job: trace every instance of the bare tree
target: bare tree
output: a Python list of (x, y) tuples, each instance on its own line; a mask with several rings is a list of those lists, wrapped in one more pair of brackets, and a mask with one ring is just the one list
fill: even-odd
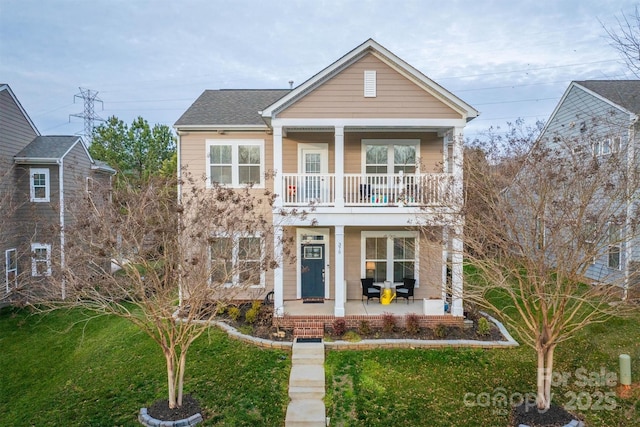
[[(630, 170), (626, 161), (626, 144), (616, 147), (616, 152), (606, 156), (594, 156), (587, 133), (577, 139), (557, 136), (550, 141), (509, 137), (501, 141), (492, 140), (475, 151), (482, 161), (475, 161), (466, 168), (467, 197), (473, 201), (467, 207), (465, 235), (466, 255), (470, 273), (465, 286), (465, 298), (491, 310), (511, 327), (523, 342), (536, 351), (538, 361), (537, 382), (537, 406), (541, 409), (549, 408), (551, 403), (551, 383), (555, 347), (573, 338), (580, 329), (624, 312), (628, 308), (620, 296), (628, 278), (615, 269), (620, 265), (622, 243), (638, 232), (637, 214), (629, 216), (628, 208), (638, 190), (637, 171)], [(594, 260), (608, 258), (614, 268), (602, 276), (602, 283), (594, 284), (586, 278), (587, 269), (595, 268)]]
[[(264, 297), (266, 273), (282, 262), (283, 254), (275, 254), (272, 215), (273, 195), (269, 190), (245, 188), (235, 189), (216, 186), (205, 188), (204, 183), (186, 177), (180, 203), (175, 200), (175, 180), (152, 179), (144, 186), (124, 186), (116, 190), (111, 204), (95, 189), (89, 198), (77, 201), (73, 226), (66, 230), (67, 242), (65, 270), (55, 270), (48, 285), (37, 289), (31, 288), (30, 299), (48, 308), (79, 307), (101, 314), (114, 315), (127, 319), (154, 340), (161, 349), (166, 361), (169, 408), (182, 406), (186, 357), (191, 345), (209, 326), (209, 321), (225, 306), (238, 298), (246, 300)], [(66, 298), (61, 299), (63, 289)]]
[(608, 28), (603, 24), (601, 24), (609, 37), (611, 46), (618, 51), (629, 69), (638, 77), (640, 77), (640, 11), (637, 5), (633, 14), (629, 15), (623, 13), (621, 18), (616, 18), (617, 22), (617, 28)]

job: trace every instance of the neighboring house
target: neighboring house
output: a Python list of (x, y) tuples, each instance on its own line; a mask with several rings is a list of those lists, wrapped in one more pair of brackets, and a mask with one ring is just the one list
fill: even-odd
[[(292, 90), (206, 90), (175, 123), (178, 139), (178, 170), (184, 168), (194, 176), (207, 175), (207, 186), (214, 182), (238, 188), (250, 184), (255, 188), (270, 188), (277, 196), (275, 209), (298, 210), (314, 205), (306, 219), (288, 218), (285, 225), (274, 223), (276, 239), (284, 235), (292, 238), (295, 243), (296, 261), (278, 267), (252, 286), (253, 295), (263, 296), (273, 290), (276, 315), (311, 314), (301, 301), (325, 302), (320, 309), (316, 304), (313, 311), (325, 320), (362, 313), (362, 278), (372, 278), (377, 285), (402, 283), (405, 278), (416, 279), (415, 302), (410, 311), (423, 314), (423, 299), (447, 299), (451, 307), (444, 321), (461, 322), (463, 317), (462, 245), (462, 178), (463, 130), (467, 122), (479, 115), (476, 110), (377, 43), (369, 39)], [(384, 307), (386, 311), (400, 310), (405, 299)], [(368, 304), (373, 314), (379, 304), (376, 300)]]
[(64, 265), (65, 238), (64, 230), (71, 220), (68, 209), (74, 199), (86, 195), (97, 181), (109, 186), (115, 170), (100, 162), (94, 161), (89, 154), (81, 138), (77, 136), (42, 136), (24, 110), (8, 85), (4, 84), (0, 86), (0, 191), (2, 223), (0, 227), (0, 250), (4, 255), (2, 270), (5, 297), (18, 286), (33, 280), (41, 280), (52, 274), (54, 265)]
[[(591, 153), (598, 158), (609, 156), (623, 156), (621, 160), (628, 173), (637, 173), (640, 162), (640, 140), (638, 120), (640, 112), (640, 80), (591, 80), (571, 82), (549, 119), (538, 140), (546, 144), (553, 144), (554, 138), (575, 141), (575, 144), (584, 144)], [(636, 195), (632, 195), (619, 214), (626, 219), (623, 223), (611, 223), (607, 230), (610, 236), (617, 236), (622, 232), (623, 239), (612, 239), (613, 243), (595, 257), (586, 272), (587, 279), (596, 282), (623, 284), (625, 289), (637, 282), (640, 268), (640, 241), (630, 222), (640, 213), (640, 193), (636, 190)]]

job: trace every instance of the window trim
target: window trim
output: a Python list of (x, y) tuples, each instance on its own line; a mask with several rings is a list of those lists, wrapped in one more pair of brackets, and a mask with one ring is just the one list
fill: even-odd
[(212, 146), (220, 146), (227, 145), (231, 146), (231, 184), (221, 184), (219, 185), (235, 188), (243, 188), (248, 186), (248, 184), (240, 184), (240, 179), (239, 146), (258, 146), (260, 151), (260, 181), (253, 184), (254, 188), (265, 188), (265, 139), (205, 139), (205, 149), (206, 188), (212, 188), (211, 177), (211, 163), (210, 154)]
[[(244, 287), (247, 289), (262, 289), (266, 287), (266, 273), (262, 268), (260, 272), (260, 283), (245, 286), (240, 283), (240, 273), (238, 270), (238, 264), (243, 261), (248, 262), (257, 262), (254, 260), (240, 260), (240, 239), (247, 238), (256, 238), (260, 239), (260, 250), (261, 250), (259, 263), (262, 264), (265, 256), (266, 242), (261, 233), (250, 234), (246, 235), (220, 233), (213, 236), (213, 238), (224, 238), (231, 239), (232, 248), (231, 261), (233, 272), (232, 281), (223, 283), (222, 286), (227, 288), (234, 287)], [(211, 246), (209, 246), (209, 264), (211, 269), (213, 261), (212, 259)], [(209, 284), (212, 285), (211, 274), (209, 276)]]
[[(47, 168), (30, 168), (29, 171), (30, 193), (30, 201), (38, 203), (39, 202), (50, 202), (50, 170)], [(45, 182), (44, 186), (45, 192), (45, 197), (41, 198), (36, 197), (36, 186), (34, 180), (34, 175), (42, 173), (45, 177)], [(39, 188), (42, 186), (37, 186)]]
[[(11, 248), (6, 250), (5, 251), (5, 275), (6, 293), (10, 292), (11, 289), (17, 287), (18, 268), (17, 255), (17, 248)], [(15, 267), (10, 268), (10, 253), (13, 253), (14, 258), (15, 262)], [(14, 277), (12, 281), (10, 280), (9, 276), (13, 271)], [(13, 286), (11, 286), (11, 282), (13, 283)]]
[(620, 152), (622, 144), (622, 140), (620, 136), (615, 136), (613, 137), (608, 137), (601, 140), (595, 141), (592, 145), (592, 151), (593, 155), (597, 157), (610, 155)]
[(395, 175), (395, 165), (394, 148), (396, 145), (415, 146), (415, 174), (420, 174), (420, 164), (419, 159), (420, 155), (421, 143), (421, 139), (361, 139), (361, 172), (363, 175), (367, 175), (366, 167), (367, 169), (366, 147), (369, 145), (387, 146), (387, 175)]
[[(31, 243), (31, 261), (32, 277), (46, 277), (51, 275), (51, 244), (39, 243)], [(46, 249), (46, 259), (36, 259), (34, 255), (36, 249)], [(43, 274), (39, 274), (37, 266), (38, 262), (45, 262), (48, 270)]]
[[(393, 265), (395, 260), (394, 255), (394, 239), (411, 237), (415, 239), (414, 258), (414, 277), (416, 280), (415, 288), (419, 287), (419, 274), (420, 268), (419, 264), (420, 256), (420, 237), (418, 231), (361, 231), (361, 252), (360, 256), (361, 268), (361, 277), (366, 277), (366, 238), (378, 238), (383, 237), (387, 238), (386, 256), (387, 270), (386, 280), (396, 284), (400, 282), (394, 282), (393, 277), (394, 272)], [(375, 283), (381, 284), (380, 281)]]

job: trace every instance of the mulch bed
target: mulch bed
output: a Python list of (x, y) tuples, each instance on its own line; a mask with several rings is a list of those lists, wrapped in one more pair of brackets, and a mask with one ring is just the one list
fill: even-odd
[[(479, 334), (477, 330), (478, 321), (482, 315), (474, 310), (466, 313), (466, 318), (474, 322), (474, 326), (470, 328), (455, 327), (442, 325), (432, 328), (421, 328), (411, 333), (404, 328), (396, 327), (391, 330), (384, 330), (379, 328), (367, 327), (348, 330), (341, 334), (330, 326), (325, 328), (325, 337), (334, 340), (351, 339), (355, 334), (361, 339), (409, 339), (432, 340), (449, 340), (453, 339), (468, 340), (496, 341), (505, 339), (497, 327), (491, 321), (489, 334)], [(255, 320), (251, 325), (245, 321), (245, 313), (251, 308), (251, 304), (242, 304), (238, 306), (240, 314), (236, 320), (231, 319), (225, 314), (218, 318), (223, 320), (243, 333), (261, 338), (277, 341), (291, 342), (293, 338), (292, 330), (277, 329), (272, 325), (273, 305), (262, 305)], [(281, 335), (275, 335), (279, 331)]]
[(149, 415), (154, 418), (163, 421), (174, 421), (188, 418), (191, 416), (201, 412), (200, 406), (196, 399), (189, 394), (183, 396), (183, 404), (181, 407), (172, 409), (169, 407), (167, 399), (162, 399), (155, 402), (147, 409)]
[(537, 409), (534, 402), (530, 402), (527, 404), (523, 403), (513, 408), (511, 418), (511, 425), (516, 427), (522, 424), (532, 427), (560, 427), (564, 426), (573, 420), (578, 418), (568, 412), (560, 406), (552, 404), (550, 408), (543, 412)]

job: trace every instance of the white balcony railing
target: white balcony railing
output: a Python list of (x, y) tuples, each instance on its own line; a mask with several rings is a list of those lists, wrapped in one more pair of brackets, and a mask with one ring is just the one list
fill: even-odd
[[(446, 206), (452, 204), (453, 175), (444, 173), (430, 173), (426, 174), (345, 174), (343, 184), (344, 206), (387, 206), (391, 205), (418, 206)], [(335, 206), (336, 183), (335, 174), (283, 174), (283, 201), (285, 206), (300, 206), (312, 204), (319, 206)]]

